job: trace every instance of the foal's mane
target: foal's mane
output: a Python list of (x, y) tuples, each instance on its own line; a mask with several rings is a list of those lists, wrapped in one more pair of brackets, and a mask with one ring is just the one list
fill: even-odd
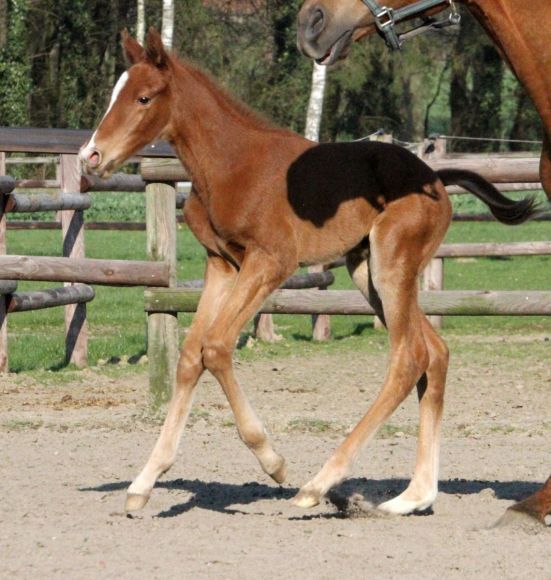
[(207, 89), (222, 109), (243, 122), (252, 127), (265, 130), (287, 132), (283, 129), (278, 127), (262, 115), (252, 109), (242, 101), (220, 85), (210, 74), (202, 70), (189, 60), (172, 53), (171, 60), (175, 66), (176, 71), (181, 69), (191, 76), (200, 84)]

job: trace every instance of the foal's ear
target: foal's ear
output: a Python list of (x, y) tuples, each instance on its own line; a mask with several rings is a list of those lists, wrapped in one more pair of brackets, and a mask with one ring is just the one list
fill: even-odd
[(143, 47), (138, 43), (138, 41), (131, 37), (127, 29), (121, 30), (121, 44), (124, 52), (125, 58), (129, 65), (131, 66), (144, 59), (145, 57), (145, 51)]
[(153, 27), (151, 27), (148, 32), (146, 40), (146, 54), (149, 61), (155, 66), (159, 68), (164, 68), (168, 63), (169, 57), (163, 45), (161, 36), (157, 30)]

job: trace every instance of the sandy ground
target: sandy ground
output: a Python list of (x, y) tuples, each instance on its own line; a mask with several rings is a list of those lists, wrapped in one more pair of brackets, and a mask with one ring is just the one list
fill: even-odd
[[(125, 489), (147, 459), (159, 429), (158, 422), (146, 417), (147, 393), (146, 371), (136, 371), (115, 379), (91, 370), (80, 373), (77, 380), (63, 384), (10, 375), (0, 389), (0, 420), (2, 500), (0, 504), (0, 577), (5, 578), (317, 578), (551, 578), (551, 528), (526, 524), (496, 529), (490, 527), (512, 502), (537, 489), (551, 470), (551, 372), (547, 360), (493, 367), (491, 361), (474, 363), (466, 353), (455, 358), (449, 378), (441, 466), (441, 491), (431, 514), (425, 516), (376, 517), (357, 510), (345, 514), (329, 501), (307, 512), (292, 506), (289, 499), (317, 470), (374, 397), (384, 372), (385, 355), (377, 350), (361, 357), (353, 353), (241, 363), (237, 373), (289, 465), (289, 481), (279, 488), (264, 475), (236, 435), (228, 405), (210, 376), (203, 378), (176, 466), (163, 477), (145, 511), (130, 519), (122, 513)], [(410, 397), (357, 462), (353, 477), (337, 490), (342, 498), (362, 496), (376, 504), (402, 491), (411, 475), (415, 454), (417, 414), (416, 397)]]

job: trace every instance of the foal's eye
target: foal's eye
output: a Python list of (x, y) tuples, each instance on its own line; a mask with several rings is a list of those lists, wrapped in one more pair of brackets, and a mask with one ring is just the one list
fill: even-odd
[(151, 98), (144, 96), (143, 96), (139, 98), (138, 101), (140, 104), (144, 105), (148, 104), (151, 100)]

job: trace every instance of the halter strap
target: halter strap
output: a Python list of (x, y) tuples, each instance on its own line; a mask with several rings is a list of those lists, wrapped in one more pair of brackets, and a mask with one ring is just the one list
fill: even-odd
[[(404, 40), (417, 34), (433, 29), (438, 29), (453, 25), (459, 24), (461, 17), (456, 8), (453, 0), (420, 0), (403, 8), (395, 9), (386, 6), (382, 6), (375, 0), (362, 0), (372, 13), (377, 29), (386, 42), (387, 46), (393, 50), (400, 50)], [(405, 33), (398, 34), (395, 29), (396, 24), (408, 18), (417, 16), (429, 9), (445, 3), (449, 4), (451, 11), (447, 19), (436, 20), (428, 17), (423, 24)]]

